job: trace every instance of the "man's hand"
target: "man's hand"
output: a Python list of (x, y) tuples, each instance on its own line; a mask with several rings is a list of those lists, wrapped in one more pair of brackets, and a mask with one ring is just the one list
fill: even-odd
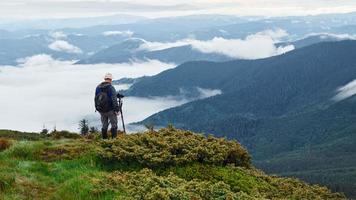
[(117, 93), (117, 98), (124, 98), (125, 96), (121, 94)]

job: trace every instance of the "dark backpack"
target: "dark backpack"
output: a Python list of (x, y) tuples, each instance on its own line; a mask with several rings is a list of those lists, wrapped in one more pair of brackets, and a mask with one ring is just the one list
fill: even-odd
[(110, 111), (112, 106), (111, 105), (111, 92), (110, 87), (105, 87), (107, 88), (97, 88), (96, 92), (95, 101), (95, 106), (96, 110), (102, 113), (108, 112)]

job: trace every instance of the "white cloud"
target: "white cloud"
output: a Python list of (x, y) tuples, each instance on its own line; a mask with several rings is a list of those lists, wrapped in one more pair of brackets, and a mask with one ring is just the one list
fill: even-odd
[(267, 30), (260, 32), (254, 35), (267, 36), (269, 36), (271, 38), (276, 42), (280, 42), (280, 39), (282, 39), (290, 35), (288, 33), (286, 30), (280, 29), (276, 29), (272, 30), (270, 29), (268, 30)]
[(57, 40), (59, 39), (63, 39), (67, 38), (67, 36), (64, 32), (58, 31), (56, 32), (51, 32), (50, 35), (51, 37)]
[(344, 86), (340, 87), (337, 91), (338, 93), (333, 99), (336, 101), (340, 101), (348, 98), (356, 94), (356, 80), (354, 80)]
[(71, 44), (66, 41), (62, 40), (57, 40), (53, 42), (48, 46), (48, 47), (53, 50), (56, 51), (70, 53), (79, 54), (83, 53), (81, 49), (78, 47)]
[(201, 52), (206, 53), (216, 53), (225, 55), (233, 58), (244, 59), (256, 59), (265, 58), (282, 54), (292, 50), (294, 50), (294, 46), (290, 45), (282, 47), (277, 47), (275, 44), (288, 35), (287, 31), (280, 29), (274, 30), (268, 30), (251, 35), (248, 36), (244, 39), (227, 39), (219, 37), (216, 37), (211, 40), (205, 41), (190, 39), (181, 40), (173, 43), (146, 42), (142, 45), (141, 45), (140, 49), (155, 50), (160, 50), (173, 47), (177, 47), (187, 45), (191, 45), (195, 49)]
[(119, 36), (128, 37), (132, 37), (134, 33), (132, 31), (126, 30), (128, 31), (108, 31), (101, 33), (105, 36)]
[(284, 54), (291, 51), (295, 50), (295, 49), (294, 45), (288, 45), (286, 46), (282, 46), (277, 48), (275, 52), (275, 55), (279, 55)]
[[(74, 65), (72, 61), (61, 61), (55, 60), (47, 55), (39, 55), (24, 59), (18, 67), (8, 66), (1, 67), (0, 76), (0, 90), (3, 94), (0, 99), (0, 129), (11, 129), (27, 131), (39, 131), (44, 124), (49, 128), (53, 128), (55, 124), (58, 129), (67, 129), (77, 131), (77, 121), (85, 117), (95, 121), (99, 121), (99, 114), (94, 112), (94, 108), (93, 101), (95, 88), (102, 80), (103, 75), (108, 72), (112, 73), (115, 79), (119, 79), (125, 77), (135, 78), (147, 75), (153, 75), (175, 66), (172, 64), (168, 64), (153, 60), (145, 62), (117, 64), (79, 65)], [(124, 106), (125, 116), (127, 123), (142, 120), (152, 114), (160, 110), (174, 106), (179, 105), (181, 101), (163, 98), (152, 99), (150, 100), (139, 98), (125, 98)]]
[(199, 87), (197, 88), (200, 93), (199, 99), (203, 99), (218, 95), (221, 95), (222, 93), (222, 91), (218, 89), (211, 89), (201, 88)]
[(288, 50), (295, 49), (291, 46), (277, 48), (272, 38), (267, 36), (258, 35), (248, 36), (245, 40), (235, 39), (226, 39), (218, 37), (215, 38), (210, 41), (196, 41), (192, 44), (193, 48), (205, 53), (217, 53), (229, 56), (229, 57), (243, 59), (254, 59), (265, 58), (277, 55), (281, 53), (286, 53)]
[(156, 51), (170, 48), (183, 46), (188, 45), (189, 45), (196, 40), (190, 39), (184, 39), (186, 40), (181, 40), (174, 42), (168, 42), (164, 43), (158, 42), (153, 42), (142, 40), (144, 43), (138, 48), (141, 50), (143, 50)]

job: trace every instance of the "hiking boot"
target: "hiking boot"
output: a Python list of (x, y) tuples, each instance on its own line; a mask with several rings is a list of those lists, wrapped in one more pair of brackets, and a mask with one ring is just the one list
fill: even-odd
[(102, 129), (102, 133), (101, 131), (102, 135), (103, 140), (104, 139), (108, 139), (107, 130), (108, 129)]
[(112, 139), (116, 138), (117, 136), (117, 129), (111, 129), (111, 133)]

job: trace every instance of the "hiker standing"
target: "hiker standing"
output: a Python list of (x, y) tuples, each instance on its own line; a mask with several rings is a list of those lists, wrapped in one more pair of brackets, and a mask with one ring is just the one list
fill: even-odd
[(116, 98), (119, 96), (123, 96), (116, 92), (116, 90), (112, 85), (112, 78), (113, 80), (112, 74), (108, 73), (107, 73), (104, 78), (104, 82), (101, 83), (97, 86), (95, 94), (95, 104), (96, 110), (100, 113), (101, 117), (102, 127), (102, 137), (103, 139), (107, 139), (108, 137), (107, 133), (109, 125), (109, 121), (111, 125), (111, 132), (112, 138), (116, 138), (118, 129), (118, 118), (117, 116), (120, 112), (120, 108)]

